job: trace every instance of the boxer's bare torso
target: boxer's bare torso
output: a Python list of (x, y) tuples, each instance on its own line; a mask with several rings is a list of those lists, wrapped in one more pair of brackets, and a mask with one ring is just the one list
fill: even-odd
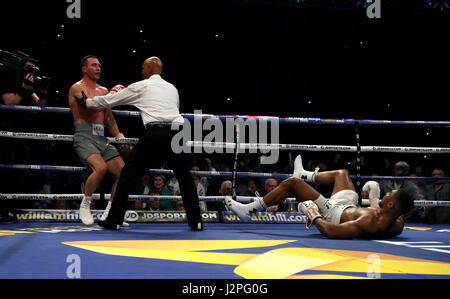
[(97, 84), (88, 84), (83, 79), (73, 85), (70, 89), (69, 94), (69, 104), (73, 114), (74, 122), (77, 123), (85, 123), (104, 124), (105, 122), (106, 114), (110, 108), (94, 108), (84, 109), (79, 106), (76, 101), (76, 97), (80, 97), (82, 90), (90, 98), (97, 96), (102, 96), (108, 94), (108, 90), (105, 88)]
[[(393, 223), (391, 217), (382, 213), (382, 209), (378, 207), (370, 207), (366, 208), (354, 207), (350, 207), (343, 211), (341, 216), (340, 223), (345, 225), (348, 229), (354, 231), (360, 237), (372, 237), (376, 236), (383, 237), (389, 237), (397, 235), (403, 231), (404, 225), (404, 221), (402, 217), (398, 217)], [(320, 221), (316, 221), (316, 226), (320, 226)], [(333, 227), (329, 228), (333, 230)]]

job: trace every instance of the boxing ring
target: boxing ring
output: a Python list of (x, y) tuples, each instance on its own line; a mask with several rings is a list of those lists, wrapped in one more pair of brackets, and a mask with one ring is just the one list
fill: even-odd
[[(359, 239), (347, 240), (331, 240), (323, 236), (314, 226), (308, 231), (305, 227), (306, 217), (298, 213), (258, 213), (250, 223), (240, 223), (239, 219), (230, 212), (202, 213), (205, 231), (192, 231), (177, 212), (159, 214), (158, 219), (143, 211), (127, 211), (126, 219), (132, 226), (116, 231), (105, 230), (98, 226), (84, 226), (79, 219), (78, 211), (60, 210), (17, 210), (15, 214), (15, 223), (0, 224), (0, 278), (79, 278), (83, 279), (112, 278), (196, 279), (325, 279), (333, 278), (358, 279), (423, 279), (450, 278), (450, 224), (434, 225), (407, 223), (404, 232), (395, 238), (374, 240)], [(366, 176), (360, 174), (360, 154), (370, 152), (449, 154), (450, 148), (387, 146), (364, 146), (360, 144), (359, 131), (360, 126), (403, 126), (418, 127), (425, 126), (449, 128), (450, 122), (432, 122), (316, 119), (308, 118), (276, 118), (279, 124), (343, 126), (355, 127), (356, 146), (296, 144), (200, 144), (190, 143), (191, 146), (228, 147), (238, 149), (260, 148), (295, 151), (331, 151), (355, 153), (358, 161), (357, 174), (352, 177), (359, 189), (361, 182), (371, 180), (405, 180), (431, 182), (436, 181), (450, 182), (450, 178)], [(18, 172), (89, 173), (89, 168), (71, 166), (0, 164), (0, 172)], [(235, 167), (232, 172), (191, 171), (193, 176), (248, 178), (266, 178), (288, 179), (291, 174), (273, 173), (237, 172)], [(0, 200), (18, 201), (39, 200), (82, 200), (83, 194), (9, 194), (0, 192)], [(39, 133), (15, 132), (0, 132), (0, 140), (16, 139), (64, 142), (71, 142), (74, 136)], [(71, 114), (68, 108), (44, 108), (0, 105), (0, 109), (49, 114)], [(182, 200), (180, 196), (158, 196), (132, 195), (129, 201)], [(253, 116), (229, 116), (201, 115), (202, 119), (214, 117), (224, 120), (232, 118), (271, 120), (275, 118)], [(450, 201), (416, 201), (415, 206), (449, 206)], [(134, 138), (118, 139), (110, 138), (110, 143), (123, 144), (134, 144), (138, 140)], [(139, 112), (113, 111), (117, 115), (134, 118), (140, 117)], [(165, 169), (150, 169), (149, 174), (173, 175), (173, 171)], [(199, 199), (206, 202), (223, 201), (222, 196), (206, 196)], [(94, 194), (93, 200), (109, 200), (109, 194)], [(237, 196), (237, 201), (248, 202), (250, 197)], [(193, 120), (196, 114), (183, 114), (186, 119)], [(92, 211), (96, 220), (103, 211)], [(291, 197), (286, 202), (296, 202)]]

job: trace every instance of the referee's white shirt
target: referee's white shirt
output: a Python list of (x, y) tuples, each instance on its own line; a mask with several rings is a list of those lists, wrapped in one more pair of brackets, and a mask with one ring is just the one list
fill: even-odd
[(130, 105), (134, 106), (140, 110), (144, 126), (150, 123), (159, 122), (184, 123), (184, 120), (179, 111), (179, 95), (176, 87), (172, 84), (162, 79), (160, 75), (154, 75), (149, 78), (130, 85), (125, 89), (115, 94), (110, 94), (103, 96), (97, 96), (86, 101), (87, 108), (101, 108), (99, 107), (110, 108), (125, 105)]

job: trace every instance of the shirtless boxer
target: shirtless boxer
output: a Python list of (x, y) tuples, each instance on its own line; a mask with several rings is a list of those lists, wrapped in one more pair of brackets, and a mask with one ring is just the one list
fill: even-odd
[(90, 209), (93, 194), (108, 171), (112, 174), (115, 180), (111, 192), (111, 198), (101, 218), (106, 219), (114, 197), (115, 191), (124, 163), (119, 153), (115, 147), (109, 144), (105, 136), (105, 126), (111, 135), (117, 138), (124, 138), (120, 131), (110, 108), (101, 108), (83, 109), (77, 103), (75, 95), (80, 94), (82, 90), (91, 97), (104, 95), (108, 94), (108, 89), (97, 84), (101, 74), (101, 64), (95, 56), (90, 55), (85, 57), (81, 61), (81, 67), (83, 74), (83, 78), (71, 87), (69, 93), (69, 103), (74, 119), (75, 126), (74, 141), (74, 147), (82, 162), (90, 167), (92, 171), (85, 184), (84, 197), (80, 207), (80, 218), (85, 225), (92, 225), (94, 221)]
[[(387, 238), (399, 235), (403, 230), (404, 222), (401, 216), (413, 208), (414, 203), (410, 196), (404, 191), (389, 193), (381, 200), (374, 198), (370, 199), (371, 206), (366, 208), (358, 207), (358, 195), (346, 170), (327, 171), (322, 173), (306, 171), (303, 168), (301, 156), (298, 156), (295, 162), (293, 177), (286, 180), (263, 198), (259, 198), (250, 204), (241, 204), (226, 196), (225, 201), (229, 208), (244, 221), (249, 221), (252, 214), (261, 211), (284, 200), (293, 192), (299, 203), (298, 207), (309, 219), (307, 227), (311, 224), (315, 224), (319, 231), (328, 238), (349, 239), (358, 237), (381, 238)], [(323, 184), (335, 184), (330, 200), (325, 198), (306, 182), (315, 182)], [(378, 184), (372, 182), (364, 188), (371, 195), (376, 194)]]

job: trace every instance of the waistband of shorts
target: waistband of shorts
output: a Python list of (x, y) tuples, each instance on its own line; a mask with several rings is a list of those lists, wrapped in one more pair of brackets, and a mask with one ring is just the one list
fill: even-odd
[(332, 223), (336, 224), (340, 224), (340, 222), (342, 215), (344, 212), (346, 210), (350, 208), (354, 208), (357, 206), (351, 205), (345, 205), (343, 206), (336, 206), (330, 210), (329, 214), (327, 215), (326, 220)]
[(146, 129), (154, 127), (171, 127), (173, 123), (174, 124), (183, 125), (183, 123), (179, 123), (165, 122), (150, 122), (144, 125)]
[(102, 124), (86, 123), (75, 123), (74, 125), (75, 129), (82, 130), (90, 130), (92, 129), (94, 125), (99, 126), (105, 127), (106, 126)]
[(94, 135), (93, 132), (93, 127), (94, 125), (101, 126), (104, 128), (105, 128), (105, 126), (101, 124), (87, 123), (75, 123), (74, 126), (74, 135), (77, 135), (93, 137), (101, 139), (107, 138), (104, 136), (98, 135)]

